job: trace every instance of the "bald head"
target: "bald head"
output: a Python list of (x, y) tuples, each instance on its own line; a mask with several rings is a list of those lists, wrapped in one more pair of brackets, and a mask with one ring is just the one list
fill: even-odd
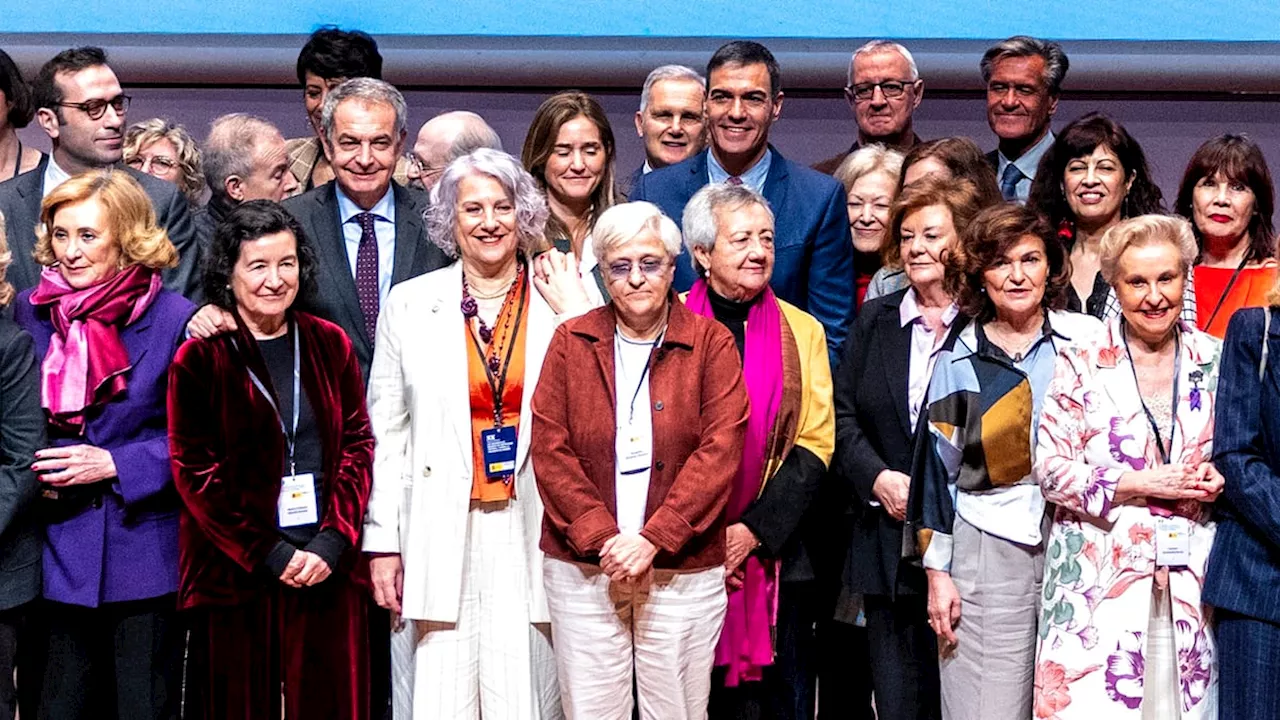
[(451, 111), (435, 116), (423, 125), (419, 131), (412, 151), (420, 164), (420, 168), (411, 168), (410, 179), (430, 191), (450, 162), (479, 148), (486, 148), (502, 151), (501, 140), (495, 131), (476, 113), (465, 111)]

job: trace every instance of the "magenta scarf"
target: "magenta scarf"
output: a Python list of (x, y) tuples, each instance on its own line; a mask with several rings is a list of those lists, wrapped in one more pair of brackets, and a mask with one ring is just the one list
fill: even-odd
[[(757, 498), (764, 483), (769, 439), (782, 405), (784, 377), (781, 309), (772, 290), (766, 286), (749, 309), (745, 328), (743, 360), (744, 378), (751, 408), (748, 420), (742, 459), (732, 485), (726, 516), (729, 524), (737, 523), (745, 511)], [(744, 681), (760, 681), (764, 667), (773, 664), (772, 628), (776, 625), (778, 582), (778, 563), (749, 556), (743, 564), (743, 586), (739, 591), (730, 593), (724, 625), (716, 650), (715, 665), (727, 667), (725, 685), (732, 688)], [(695, 314), (714, 318), (705, 280), (694, 282), (684, 303)]]
[(127, 385), (125, 374), (131, 367), (129, 356), (120, 338), (120, 329), (134, 322), (145, 312), (161, 288), (160, 273), (140, 265), (133, 265), (104, 282), (79, 290), (72, 288), (56, 268), (46, 268), (29, 300), (34, 307), (48, 306), (54, 329), (42, 366), (41, 402), (54, 424), (77, 433), (83, 433), (86, 411), (91, 407), (104, 405), (124, 391)]

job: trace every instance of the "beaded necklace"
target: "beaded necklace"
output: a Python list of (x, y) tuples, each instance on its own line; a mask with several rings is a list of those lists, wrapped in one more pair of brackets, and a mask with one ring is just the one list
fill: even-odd
[[(517, 274), (506, 292), (502, 307), (495, 321), (496, 328), (490, 328), (483, 318), (479, 317), (477, 300), (472, 296), (464, 273), (463, 277), (461, 309), (469, 328), (474, 318), (477, 325), (476, 334), (485, 347), (485, 361), (490, 373), (498, 373), (502, 364), (500, 356), (504, 347), (511, 339), (511, 326), (513, 318), (517, 313), (511, 311), (511, 304), (523, 286), (525, 267), (523, 254), (517, 254)], [(495, 336), (494, 329), (502, 330), (501, 342), (493, 342)]]

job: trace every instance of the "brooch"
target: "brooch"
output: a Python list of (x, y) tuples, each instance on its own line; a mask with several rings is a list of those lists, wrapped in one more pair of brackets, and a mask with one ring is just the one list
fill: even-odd
[(1189, 373), (1188, 378), (1193, 386), (1189, 394), (1190, 406), (1192, 410), (1200, 410), (1202, 406), (1200, 383), (1203, 381), (1204, 376), (1202, 370), (1196, 370)]

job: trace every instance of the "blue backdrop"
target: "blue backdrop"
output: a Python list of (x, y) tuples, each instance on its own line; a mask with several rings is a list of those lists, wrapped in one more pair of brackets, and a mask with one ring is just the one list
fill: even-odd
[(869, 37), (991, 39), (1021, 33), (1070, 40), (1280, 41), (1280, 3), (1275, 0), (1227, 0), (1217, 3), (1200, 0), (1074, 0), (746, 0), (358, 0), (42, 0), (38, 2), (4, 0), (2, 28), (5, 33), (135, 33), (306, 34), (322, 23), (358, 28), (379, 35), (584, 36), (812, 38), (860, 38)]

